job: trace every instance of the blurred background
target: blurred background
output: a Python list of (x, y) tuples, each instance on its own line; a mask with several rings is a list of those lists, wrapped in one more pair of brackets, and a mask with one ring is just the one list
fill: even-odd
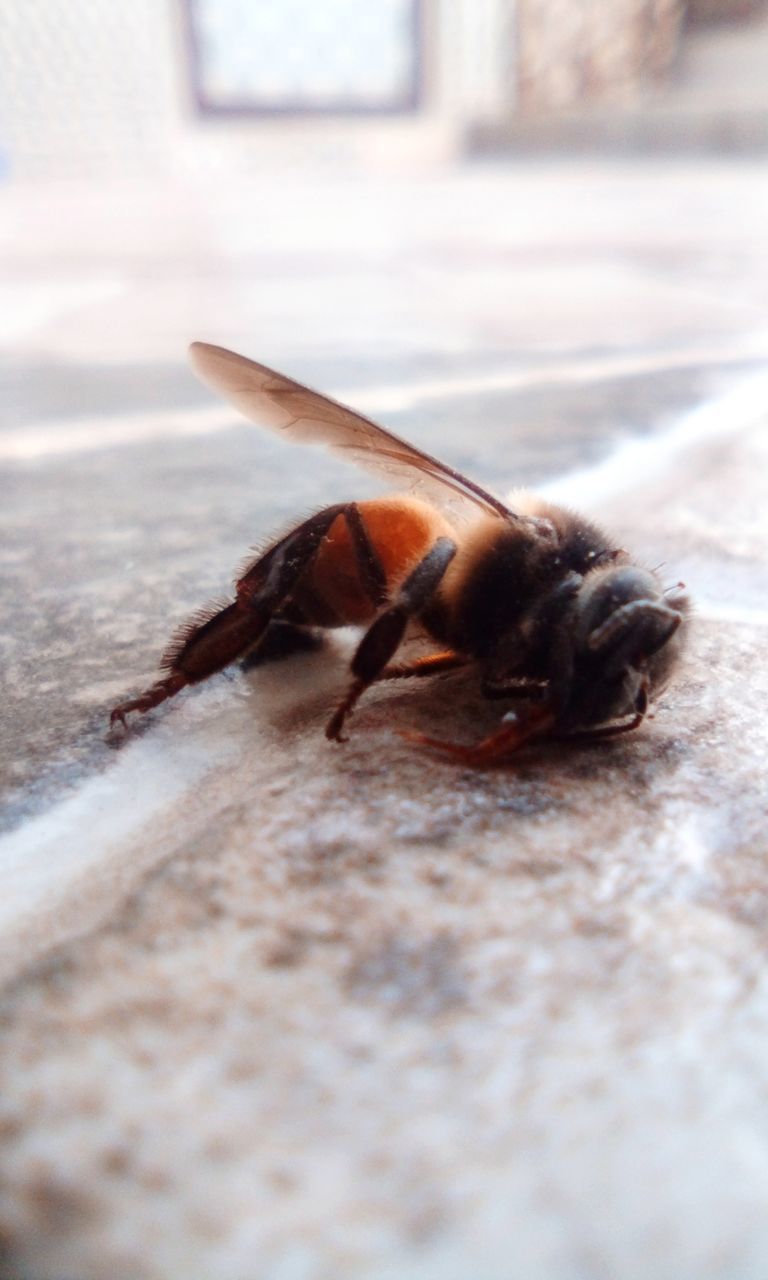
[(562, 0), (330, 0), (318, 6), (309, 0), (140, 0), (129, 6), (113, 6), (105, 0), (52, 0), (44, 5), (25, 6), (2, 0), (3, 115), (1, 145), (6, 175), (12, 178), (166, 176), (238, 165), (249, 171), (321, 160), (338, 168), (384, 160), (420, 165), (468, 156), (490, 147), (550, 145), (742, 150), (766, 144), (768, 22), (764, 0)]
[(196, 338), (229, 345), (350, 401), (500, 490), (546, 481), (605, 457), (624, 439), (657, 431), (768, 359), (767, 262), (768, 5), (752, 0), (291, 0), (47, 0), (43, 5), (0, 0), (0, 344), (0, 512), (10, 739), (4, 763), (6, 791), (25, 812), (52, 778), (67, 779), (100, 757), (104, 711), (152, 671), (169, 629), (204, 599), (228, 592), (230, 572), (247, 547), (298, 513), (369, 486), (323, 457), (309, 459), (250, 429), (197, 385), (186, 367), (186, 344)]

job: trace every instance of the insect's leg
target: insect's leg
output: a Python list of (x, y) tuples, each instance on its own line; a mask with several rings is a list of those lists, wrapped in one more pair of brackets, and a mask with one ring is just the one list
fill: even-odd
[[(507, 719), (497, 731), (478, 743), (466, 745), (432, 738), (414, 731), (408, 731), (403, 734), (409, 741), (441, 751), (468, 766), (477, 767), (502, 762), (531, 740), (549, 733), (556, 724), (560, 709), (568, 695), (572, 676), (572, 646), (567, 636), (556, 632), (557, 638), (550, 645), (548, 666), (553, 674), (547, 680), (538, 680), (516, 675), (513, 670), (507, 675), (486, 675), (482, 691), (487, 697), (524, 696), (529, 704), (522, 712)], [(529, 617), (532, 631), (546, 634), (551, 623), (575, 596), (582, 580), (577, 573), (567, 575)], [(516, 655), (509, 653), (506, 658), (511, 661)]]
[(344, 722), (365, 689), (376, 680), (400, 644), (409, 621), (424, 609), (437, 588), (457, 550), (456, 544), (448, 537), (440, 537), (403, 583), (394, 602), (380, 614), (362, 637), (351, 664), (352, 673), (354, 678), (346, 696), (335, 711), (326, 728), (326, 735), (330, 740), (341, 741)]
[(412, 730), (401, 731), (401, 736), (413, 743), (438, 750), (469, 766), (476, 767), (498, 763), (512, 755), (530, 740), (548, 732), (556, 721), (553, 713), (544, 707), (534, 707), (524, 717), (514, 719), (480, 742), (466, 745), (433, 738)]
[(259, 614), (268, 611), (270, 620), (279, 606), (286, 598), (310, 563), (320, 545), (336, 519), (346, 511), (347, 504), (336, 504), (317, 513), (287, 535), (249, 566), (236, 584), (238, 607), (251, 609)]
[(589, 729), (576, 730), (559, 734), (551, 735), (556, 739), (566, 741), (593, 742), (617, 736), (634, 730), (640, 726), (649, 710), (649, 701), (648, 682), (644, 679), (641, 683), (635, 701), (635, 713), (631, 719)]
[(636, 712), (631, 720), (620, 722), (598, 727), (593, 729), (577, 730), (569, 733), (555, 734), (550, 735), (555, 741), (574, 741), (585, 743), (600, 741), (633, 731), (641, 724), (644, 718), (644, 713)]
[(134, 699), (117, 706), (111, 713), (110, 724), (125, 723), (125, 716), (132, 711), (144, 713), (174, 695), (185, 686), (198, 683), (221, 670), (256, 645), (264, 635), (276, 612), (309, 564), (334, 521), (345, 509), (343, 504), (330, 507), (312, 517), (266, 552), (237, 583), (238, 599), (208, 617), (194, 619), (181, 630), (164, 655), (160, 665), (170, 673)]
[(146, 690), (138, 697), (118, 705), (110, 713), (110, 725), (113, 726), (119, 722), (125, 729), (127, 713), (136, 711), (142, 714), (171, 697), (188, 683), (186, 677), (181, 673), (175, 673), (170, 676), (162, 679)]
[(426, 677), (461, 668), (469, 664), (472, 660), (467, 656), (452, 650), (441, 653), (426, 655), (410, 663), (389, 665), (382, 670), (376, 679), (383, 680), (418, 677)]
[(641, 688), (634, 716), (630, 720), (597, 728), (558, 734), (552, 732), (557, 720), (556, 713), (545, 706), (530, 708), (524, 716), (516, 717), (479, 743), (464, 745), (432, 738), (414, 731), (403, 731), (402, 736), (414, 743), (439, 750), (468, 766), (479, 767), (504, 761), (533, 739), (546, 734), (548, 738), (565, 741), (595, 742), (632, 731), (638, 727), (646, 714), (648, 703), (646, 691)]

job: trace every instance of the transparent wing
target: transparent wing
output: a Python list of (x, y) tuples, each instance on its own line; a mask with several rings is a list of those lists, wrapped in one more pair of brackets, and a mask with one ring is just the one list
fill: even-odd
[(292, 441), (326, 446), (357, 465), (438, 504), (460, 518), (465, 507), (514, 519), (509, 507), (474, 482), (351, 409), (268, 368), (221, 347), (195, 341), (189, 349), (193, 370), (207, 386), (231, 402), (244, 416)]

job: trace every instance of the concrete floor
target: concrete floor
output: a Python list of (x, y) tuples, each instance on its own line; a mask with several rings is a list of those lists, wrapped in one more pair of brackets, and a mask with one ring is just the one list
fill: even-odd
[[(5, 674), (0, 968), (6, 984), (0, 1092), (0, 1270), (23, 1280), (138, 1278), (500, 1277), (762, 1278), (768, 1240), (768, 1118), (763, 1085), (767, 1038), (764, 729), (768, 355), (768, 180), (758, 163), (476, 166), (415, 181), (292, 179), (247, 189), (8, 188), (0, 205), (0, 230), (15, 247), (3, 270), (2, 547)], [(344, 649), (216, 679), (148, 717), (124, 743), (104, 741), (108, 708), (146, 682), (169, 633), (195, 607), (222, 594), (248, 547), (315, 506), (372, 491), (368, 481), (322, 455), (288, 449), (218, 406), (184, 367), (190, 338), (229, 344), (351, 402), (500, 491), (533, 483), (607, 521), (639, 558), (687, 580), (699, 608), (689, 657), (678, 682), (642, 734), (598, 751), (536, 750), (512, 768), (479, 773), (416, 754), (392, 730), (412, 724), (470, 740), (499, 717), (466, 677), (372, 695), (359, 709), (347, 747), (328, 749), (320, 727), (344, 675)]]

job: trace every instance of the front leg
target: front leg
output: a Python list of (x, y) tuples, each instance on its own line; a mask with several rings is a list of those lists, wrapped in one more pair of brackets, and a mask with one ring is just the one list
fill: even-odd
[[(570, 573), (521, 621), (519, 633), (504, 638), (504, 645), (495, 656), (493, 665), (485, 672), (481, 688), (484, 696), (490, 698), (522, 698), (524, 705), (520, 712), (505, 717), (501, 728), (476, 744), (463, 744), (436, 739), (411, 730), (403, 734), (410, 742), (436, 749), (470, 766), (490, 765), (505, 760), (534, 738), (551, 735), (570, 691), (572, 676), (572, 643), (567, 630), (563, 630), (562, 618), (578, 592), (582, 579), (577, 573)], [(522, 674), (528, 653), (538, 649), (545, 674), (540, 677)]]
[(339, 705), (327, 725), (325, 734), (331, 741), (344, 741), (342, 731), (346, 717), (350, 714), (365, 689), (379, 677), (401, 643), (408, 623), (426, 607), (440, 583), (457, 549), (455, 542), (446, 537), (440, 537), (403, 583), (394, 602), (380, 614), (362, 637), (351, 664), (353, 679), (346, 696)]
[(505, 760), (534, 738), (549, 734), (555, 722), (555, 716), (545, 707), (532, 707), (521, 719), (514, 715), (507, 717), (501, 728), (481, 741), (473, 744), (462, 744), (434, 738), (412, 730), (401, 731), (401, 736), (414, 744), (432, 748), (449, 756), (468, 766), (477, 767), (496, 764)]

